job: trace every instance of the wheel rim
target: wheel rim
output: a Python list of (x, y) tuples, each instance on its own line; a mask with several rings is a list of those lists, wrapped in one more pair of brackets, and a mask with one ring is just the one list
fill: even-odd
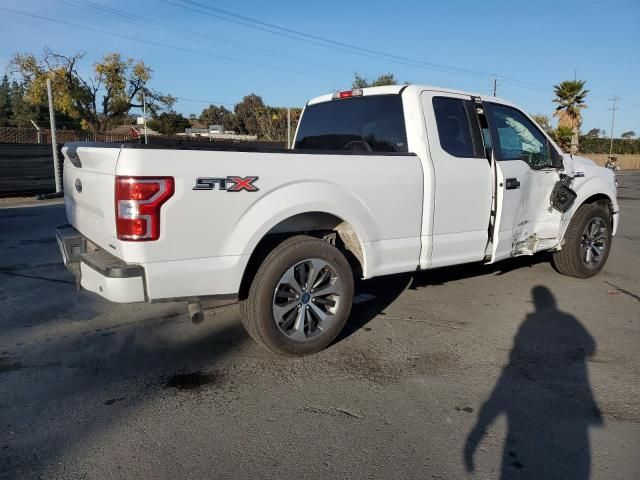
[(583, 232), (581, 244), (581, 259), (584, 265), (590, 269), (596, 269), (601, 263), (607, 248), (607, 229), (605, 221), (599, 217), (591, 219), (587, 224)]
[(301, 261), (288, 269), (282, 276), (275, 289), (272, 302), (273, 318), (280, 331), (291, 339), (299, 341), (307, 341), (327, 331), (335, 322), (337, 313), (340, 307), (344, 288), (343, 282), (332, 265), (324, 260), (314, 258)]

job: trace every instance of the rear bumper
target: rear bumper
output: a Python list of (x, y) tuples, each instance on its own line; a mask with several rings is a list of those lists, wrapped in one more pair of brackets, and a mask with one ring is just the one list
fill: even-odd
[(56, 237), (64, 265), (74, 274), (78, 286), (99, 295), (112, 302), (123, 303), (144, 302), (146, 298), (145, 289), (145, 271), (140, 265), (128, 264), (98, 247), (88, 248), (89, 243), (85, 237), (70, 225), (63, 225), (56, 228)]

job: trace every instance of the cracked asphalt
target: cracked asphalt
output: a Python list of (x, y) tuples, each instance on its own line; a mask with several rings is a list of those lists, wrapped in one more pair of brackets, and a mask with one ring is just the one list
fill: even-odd
[(205, 323), (192, 325), (183, 304), (113, 305), (89, 293), (76, 292), (72, 276), (62, 267), (53, 234), (56, 224), (65, 223), (64, 207), (55, 205), (0, 208), (0, 478), (104, 479), (109, 478), (410, 478), (627, 479), (640, 477), (640, 172), (620, 173), (621, 225), (604, 273), (587, 281), (557, 275), (544, 256), (518, 259), (491, 267), (466, 266), (372, 280), (359, 285), (360, 298), (345, 333), (326, 351), (301, 359), (276, 358), (253, 343), (241, 328), (236, 304), (207, 309)]

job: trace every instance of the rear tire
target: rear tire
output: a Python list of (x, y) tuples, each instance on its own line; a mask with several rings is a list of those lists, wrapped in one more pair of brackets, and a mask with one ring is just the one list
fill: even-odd
[(570, 223), (564, 238), (562, 250), (553, 254), (552, 262), (557, 271), (565, 275), (581, 278), (588, 278), (596, 275), (603, 269), (609, 255), (611, 247), (611, 224), (609, 212), (599, 205), (593, 204), (586, 204), (579, 207)]
[(240, 303), (241, 319), (246, 330), (257, 343), (277, 354), (292, 356), (304, 356), (320, 351), (329, 345), (341, 331), (349, 316), (354, 293), (353, 273), (347, 260), (340, 250), (326, 242), (310, 236), (295, 236), (284, 241), (269, 254), (259, 268), (250, 286), (247, 298)]

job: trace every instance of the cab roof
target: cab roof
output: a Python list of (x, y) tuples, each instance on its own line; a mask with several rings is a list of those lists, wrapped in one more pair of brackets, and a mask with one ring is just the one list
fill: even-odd
[[(454, 94), (479, 97), (482, 100), (490, 101), (516, 107), (513, 103), (503, 99), (477, 93), (464, 91), (429, 85), (413, 84), (406, 84), (404, 85), (395, 85), (374, 87), (370, 87), (359, 89), (353, 89), (362, 91), (362, 96), (379, 95), (383, 95), (402, 94), (405, 90), (417, 93), (424, 91), (430, 91), (441, 92), (447, 94)], [(335, 92), (312, 98), (306, 105), (313, 105), (319, 103), (327, 102), (333, 100)]]

